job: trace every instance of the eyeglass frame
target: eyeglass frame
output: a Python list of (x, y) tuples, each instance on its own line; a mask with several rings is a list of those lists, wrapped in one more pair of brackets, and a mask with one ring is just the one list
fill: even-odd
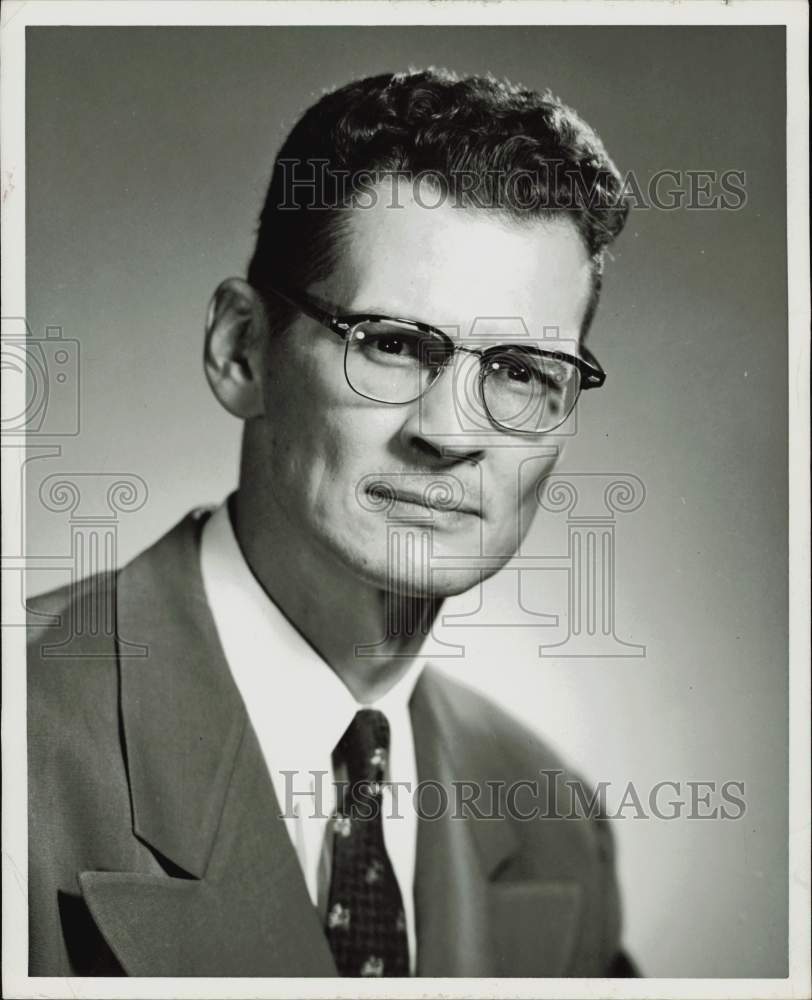
[[(419, 399), (434, 386), (453, 357), (459, 351), (471, 354), (480, 358), (480, 378), (484, 379), (486, 372), (481, 360), (512, 346), (526, 352), (529, 346), (515, 343), (504, 343), (481, 349), (475, 349), (458, 344), (441, 329), (417, 320), (389, 316), (376, 313), (331, 313), (310, 300), (304, 293), (269, 285), (265, 289), (334, 333), (347, 344), (353, 329), (364, 322), (389, 322), (398, 323), (415, 328), (420, 332), (438, 337), (444, 345), (447, 354), (434, 381), (412, 399), (400, 404), (376, 399), (358, 391), (347, 375), (345, 361), (345, 378), (351, 390), (363, 398), (386, 405), (402, 405)], [(570, 363), (579, 371), (581, 378), (578, 392), (601, 387), (605, 383), (606, 373), (592, 353), (583, 344), (580, 349), (584, 357), (539, 348), (533, 345), (530, 351), (536, 355)], [(547, 431), (525, 431), (505, 426), (495, 419), (485, 407), (488, 418), (501, 432), (536, 436), (554, 431), (573, 411), (578, 399), (577, 395), (567, 415), (559, 424)]]

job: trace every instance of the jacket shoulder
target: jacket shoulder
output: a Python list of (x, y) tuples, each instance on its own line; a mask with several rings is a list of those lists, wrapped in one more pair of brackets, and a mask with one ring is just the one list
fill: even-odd
[(62, 712), (72, 701), (93, 699), (99, 710), (115, 689), (117, 653), (114, 634), (104, 634), (102, 604), (114, 598), (115, 574), (100, 574), (32, 598), (27, 603), (27, 685), (29, 704), (29, 719), (36, 708)]
[(28, 601), (27, 664), (27, 717), (30, 794), (33, 803), (44, 788), (72, 787), (75, 774), (98, 770), (100, 760), (110, 762), (120, 755), (118, 713), (118, 678), (116, 640), (97, 627), (98, 601), (106, 599), (115, 584), (111, 573), (92, 577), (34, 598)]
[[(513, 803), (523, 812), (533, 810), (545, 820), (543, 824), (550, 832), (546, 846), (557, 840), (564, 854), (611, 866), (615, 855), (610, 825), (604, 817), (601, 798), (587, 779), (570, 767), (539, 733), (481, 692), (431, 667), (426, 676), (429, 697), (442, 702), (444, 718), (452, 720), (454, 746), (472, 748), (468, 756), (476, 755), (479, 781), (496, 781), (506, 794), (511, 787), (515, 788)], [(532, 850), (536, 842), (537, 824), (520, 821), (521, 817), (508, 817), (515, 819), (514, 826), (520, 838)]]
[(495, 759), (506, 772), (515, 771), (525, 778), (529, 770), (566, 771), (560, 756), (543, 738), (540, 734), (485, 694), (435, 668), (430, 668), (425, 672), (431, 698), (442, 700), (445, 711), (453, 716), (456, 731), (462, 730), (472, 743), (485, 745), (499, 751)]

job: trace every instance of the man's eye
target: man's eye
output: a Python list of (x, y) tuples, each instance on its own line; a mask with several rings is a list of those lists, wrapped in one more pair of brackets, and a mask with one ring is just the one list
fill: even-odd
[(372, 340), (372, 345), (384, 353), (394, 355), (400, 355), (409, 351), (409, 345), (405, 342), (403, 338), (396, 336), (378, 336)]
[(514, 362), (505, 365), (505, 374), (509, 380), (527, 384), (533, 377), (528, 367)]
[(423, 359), (425, 352), (422, 347), (423, 338), (409, 330), (381, 324), (370, 323), (357, 330), (354, 339), (355, 344), (368, 359), (379, 362), (412, 363)]
[(544, 364), (531, 364), (511, 356), (501, 356), (490, 360), (488, 374), (491, 378), (495, 376), (518, 387), (529, 385), (541, 386), (547, 389), (560, 389), (560, 379), (556, 377), (556, 373)]

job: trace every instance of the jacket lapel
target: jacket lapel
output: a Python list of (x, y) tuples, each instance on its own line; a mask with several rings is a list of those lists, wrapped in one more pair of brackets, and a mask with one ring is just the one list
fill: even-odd
[(119, 573), (117, 600), (119, 633), (148, 646), (146, 659), (121, 659), (121, 714), (136, 836), (150, 846), (169, 875), (115, 872), (84, 872), (79, 876), (82, 892), (95, 921), (127, 973), (134, 975), (335, 975), (335, 967), (287, 832), (261, 752), (224, 658), (203, 589), (198, 558), (198, 538), (204, 515), (195, 513)]
[[(452, 804), (437, 820), (419, 819), (415, 893), (418, 941), (418, 975), (437, 977), (547, 977), (564, 975), (576, 944), (582, 890), (576, 882), (561, 880), (554, 870), (509, 876), (514, 860), (519, 873), (523, 845), (510, 818), (453, 817), (454, 781), (477, 781), (483, 788), (488, 780), (499, 780), (504, 762), (498, 748), (482, 738), (448, 683), (432, 670), (425, 671), (416, 687), (411, 705), (419, 779), (441, 782)], [(506, 817), (506, 805), (501, 792), (498, 815)], [(537, 838), (543, 837), (544, 826), (540, 823), (533, 832)]]
[[(417, 918), (418, 964), (417, 975), (426, 977), (491, 976), (494, 963), (487, 902), (489, 869), (512, 852), (514, 843), (504, 825), (494, 834), (481, 831), (479, 835), (484, 854), (478, 851), (478, 838), (470, 821), (452, 819), (446, 810), (438, 819), (420, 818), (418, 824), (415, 905)], [(435, 780), (450, 794), (454, 777), (468, 777), (470, 772), (455, 772), (454, 760), (443, 738), (444, 728), (450, 722), (442, 702), (438, 702), (435, 678), (425, 671), (415, 689), (411, 704), (418, 777), (422, 781)], [(426, 811), (432, 812), (426, 795)]]

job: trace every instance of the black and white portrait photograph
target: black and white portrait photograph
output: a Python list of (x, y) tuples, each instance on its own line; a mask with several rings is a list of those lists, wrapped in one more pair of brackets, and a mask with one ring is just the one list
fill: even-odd
[(809, 309), (807, 7), (802, 2), (672, 3), (444, 2), (32, 3), (3, 6), (3, 310), (3, 993), (21, 997), (798, 997), (809, 995)]

